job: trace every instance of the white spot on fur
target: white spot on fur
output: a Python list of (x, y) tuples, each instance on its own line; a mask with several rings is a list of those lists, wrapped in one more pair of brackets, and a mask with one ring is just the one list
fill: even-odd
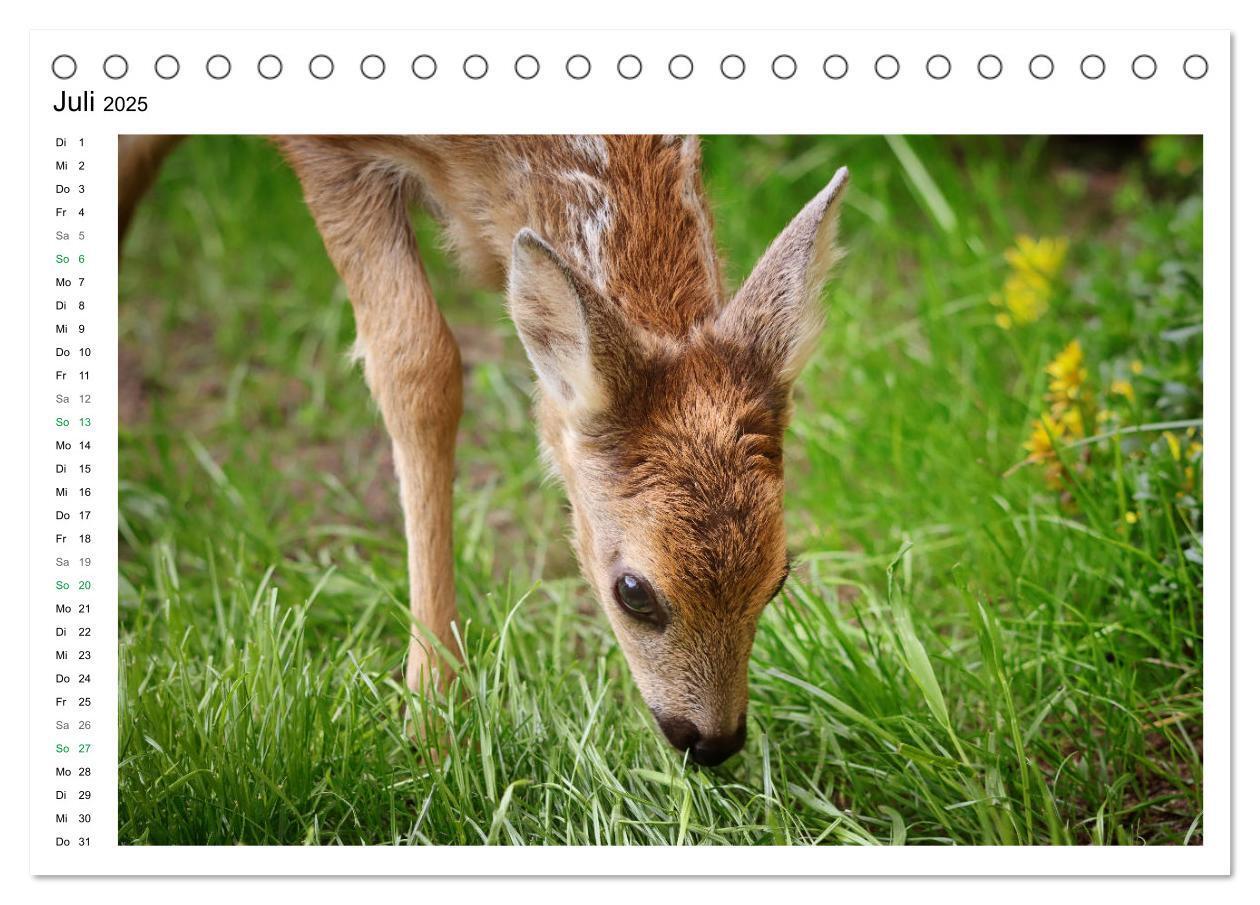
[(571, 247), (567, 249), (574, 260), (580, 263), (593, 284), (602, 291), (606, 288), (608, 274), (605, 267), (605, 248), (615, 215), (614, 206), (606, 185), (603, 181), (582, 170), (568, 170), (557, 174), (557, 178), (577, 188), (582, 195), (581, 204), (570, 204), (567, 209), (568, 220), (573, 226), (573, 239)]
[(586, 197), (589, 202), (594, 203), (608, 195), (607, 186), (603, 180), (585, 170), (575, 169), (568, 169), (556, 173), (556, 178), (572, 185), (581, 191)]
[(580, 226), (579, 236), (583, 247), (583, 256), (586, 262), (590, 276), (597, 288), (604, 292), (607, 281), (604, 252), (605, 244), (613, 223), (613, 205), (610, 198), (605, 197), (599, 206), (589, 211), (579, 220)]
[(577, 154), (592, 164), (605, 168), (609, 162), (609, 152), (606, 140), (603, 136), (595, 135), (577, 135), (570, 138), (570, 145)]

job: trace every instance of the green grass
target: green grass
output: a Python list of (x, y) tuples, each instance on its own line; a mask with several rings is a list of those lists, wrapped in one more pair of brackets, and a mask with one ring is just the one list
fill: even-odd
[[(545, 479), (529, 414), (531, 374), (496, 295), (471, 290), (436, 252), (427, 256), (444, 309), (464, 344), (467, 374), (456, 492), (456, 578), (468, 664), (450, 698), (421, 707), (399, 686), (406, 628), (405, 550), (385, 435), (348, 350), (353, 316), (289, 173), (261, 140), (192, 139), (174, 154), (127, 241), (121, 272), (120, 840), (140, 844), (816, 844), (1192, 844), (1202, 842), (1201, 295), (1200, 142), (893, 138), (712, 138), (705, 168), (732, 279), (746, 273), (771, 237), (842, 163), (854, 173), (842, 226), (849, 255), (826, 296), (830, 325), (801, 386), (787, 453), (789, 537), (798, 563), (786, 591), (765, 613), (752, 659), (748, 748), (717, 771), (689, 769), (658, 735), (567, 548), (563, 492)], [(1047, 412), (1048, 364), (1072, 338), (1084, 349), (1089, 443), (1060, 438), (1061, 486), (1049, 487), (1047, 462), (1021, 463), (1033, 422)], [(1003, 255), (1019, 233), (1069, 238), (1067, 259), (1041, 319), (1002, 330), (993, 301), (1011, 270)], [(439, 745), (418, 748), (404, 735), (400, 712), (419, 707)], [(432, 225), (419, 222), (422, 244), (437, 247)]]

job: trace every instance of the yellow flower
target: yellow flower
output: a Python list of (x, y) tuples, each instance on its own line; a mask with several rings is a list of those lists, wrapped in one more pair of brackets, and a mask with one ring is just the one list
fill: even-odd
[(1004, 254), (1005, 259), (1015, 272), (1028, 277), (1039, 277), (1046, 284), (1058, 274), (1063, 264), (1068, 248), (1067, 239), (1063, 237), (1034, 239), (1026, 235), (1021, 235), (1016, 238), (1015, 247), (1007, 250)]
[(1027, 461), (1043, 463), (1045, 483), (1053, 489), (1062, 489), (1067, 465), (1058, 457), (1056, 447), (1073, 444), (1087, 435), (1087, 426), (1093, 426), (1093, 407), (1091, 395), (1086, 386), (1087, 370), (1084, 366), (1083, 351), (1079, 340), (1071, 340), (1045, 369), (1051, 378), (1050, 391), (1046, 397), (1050, 405), (1032, 425), (1032, 430), (1023, 447), (1028, 453)]
[(991, 303), (1001, 309), (995, 317), (995, 322), (1004, 329), (1010, 329), (1015, 324), (1023, 325), (1034, 322), (1042, 316), (1048, 308), (1050, 289), (1049, 285), (1043, 282), (1032, 282), (1017, 273), (1006, 278), (1001, 293), (992, 297)]
[(1069, 405), (1074, 401), (1080, 398), (1088, 372), (1083, 363), (1083, 351), (1078, 340), (1074, 339), (1058, 354), (1046, 368), (1046, 372), (1052, 379), (1049, 387), (1051, 400), (1061, 406)]
[(1065, 425), (1047, 414), (1032, 423), (1032, 432), (1029, 438), (1023, 445), (1028, 452), (1030, 460), (1039, 462), (1054, 458), (1055, 454), (1055, 447), (1064, 437)]
[(1060, 422), (1063, 428), (1063, 436), (1069, 439), (1079, 439), (1084, 437), (1084, 424), (1082, 414), (1078, 407), (1069, 407), (1060, 414)]
[(1132, 373), (1139, 376), (1144, 370), (1144, 364), (1139, 360), (1132, 360), (1129, 366)]
[(1135, 394), (1133, 386), (1130, 381), (1123, 379), (1116, 379), (1111, 383), (1109, 391), (1112, 395), (1121, 396), (1132, 402), (1135, 398)]
[(1017, 236), (1015, 246), (1003, 252), (1011, 271), (1003, 283), (1002, 292), (991, 299), (992, 304), (1003, 310), (995, 316), (996, 323), (1004, 329), (1009, 329), (1015, 324), (1028, 324), (1040, 319), (1048, 309), (1054, 281), (1062, 266), (1068, 246), (1066, 238), (1051, 238), (1034, 239), (1025, 235)]
[(1139, 519), (1138, 513), (1131, 511), (1126, 511), (1124, 518), (1129, 525), (1135, 524)]

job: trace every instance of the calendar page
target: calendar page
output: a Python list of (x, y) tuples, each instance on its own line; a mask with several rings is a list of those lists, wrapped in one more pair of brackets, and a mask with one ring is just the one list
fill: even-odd
[(38, 29), (30, 32), (29, 847), (33, 875), (686, 875), (1221, 874), (1231, 872), (1231, 39), (1219, 29), (484, 29)]

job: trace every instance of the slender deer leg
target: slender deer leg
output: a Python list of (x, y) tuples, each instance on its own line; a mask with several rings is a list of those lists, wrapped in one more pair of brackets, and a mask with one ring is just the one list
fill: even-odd
[[(287, 137), (276, 140), (302, 182), (306, 197), (333, 263), (347, 286), (356, 321), (358, 350), (363, 356), (366, 378), (392, 440), (406, 527), (412, 617), (456, 657), (452, 533), (452, 491), (455, 437), (463, 402), (459, 348), (437, 307), (421, 261), (408, 215), (404, 175), (356, 147), (353, 139)], [(407, 664), (407, 685), (413, 690), (449, 679), (450, 668), (422, 632), (412, 628)]]
[(156, 135), (120, 135), (118, 139), (118, 234), (120, 242), (126, 233), (138, 203), (154, 181), (163, 161), (180, 140), (182, 136)]

